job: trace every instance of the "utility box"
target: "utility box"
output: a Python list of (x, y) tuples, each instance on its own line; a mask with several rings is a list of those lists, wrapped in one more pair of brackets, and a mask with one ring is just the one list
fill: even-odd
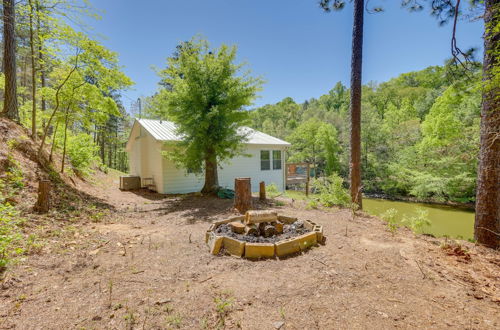
[(139, 176), (121, 176), (120, 179), (120, 189), (123, 190), (131, 190), (140, 189), (141, 187), (141, 180)]

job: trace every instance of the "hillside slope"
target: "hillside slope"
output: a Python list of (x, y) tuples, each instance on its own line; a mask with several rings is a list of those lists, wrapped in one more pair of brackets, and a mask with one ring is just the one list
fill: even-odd
[[(63, 174), (56, 170), (61, 161), (61, 157), (55, 153), (53, 162), (48, 162), (48, 151), (44, 150), (40, 162), (37, 155), (39, 145), (31, 140), (26, 129), (7, 119), (0, 118), (0, 226), (0, 275), (5, 270), (8, 263), (16, 260), (25, 255), (36, 252), (38, 246), (49, 237), (51, 231), (59, 231), (69, 224), (88, 221), (96, 210), (110, 210), (114, 208), (104, 201), (83, 191), (92, 184), (85, 179), (77, 176), (70, 170)], [(33, 209), (37, 199), (38, 183), (41, 179), (51, 180), (50, 209), (48, 214), (36, 214)]]

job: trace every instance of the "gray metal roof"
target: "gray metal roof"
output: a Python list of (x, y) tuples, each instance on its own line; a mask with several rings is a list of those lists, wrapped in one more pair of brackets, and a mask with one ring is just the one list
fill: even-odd
[[(136, 119), (136, 121), (154, 137), (157, 141), (181, 141), (182, 137), (176, 131), (176, 126), (173, 122), (162, 120)], [(265, 145), (270, 145), (291, 146), (291, 144), (287, 142), (248, 127), (240, 127), (239, 131), (242, 135), (247, 133), (247, 139), (246, 144)]]

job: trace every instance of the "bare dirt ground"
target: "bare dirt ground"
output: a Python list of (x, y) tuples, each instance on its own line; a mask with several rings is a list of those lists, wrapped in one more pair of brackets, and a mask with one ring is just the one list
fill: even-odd
[(393, 236), (380, 219), (360, 215), (352, 219), (349, 210), (306, 210), (300, 202), (287, 200), (285, 206), (255, 203), (260, 208), (275, 208), (281, 213), (312, 220), (321, 224), (327, 237), (326, 243), (300, 255), (282, 260), (251, 261), (227, 256), (211, 256), (204, 242), (205, 232), (211, 222), (233, 214), (232, 201), (200, 196), (165, 196), (142, 192), (120, 192), (116, 176), (98, 175), (94, 187), (78, 182), (79, 189), (110, 204), (109, 211), (98, 209), (90, 220), (74, 221), (55, 227), (41, 228), (43, 243), (38, 252), (22, 260), (6, 273), (0, 289), (0, 329), (164, 329), (168, 328), (319, 329), (457, 328), (462, 329), (500, 329), (500, 253), (467, 243), (443, 249), (445, 240), (423, 236), (417, 237), (404, 228)]

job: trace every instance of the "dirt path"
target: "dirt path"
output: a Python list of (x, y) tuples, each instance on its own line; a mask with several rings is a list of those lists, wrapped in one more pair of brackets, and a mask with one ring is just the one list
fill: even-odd
[(116, 178), (101, 176), (95, 187), (82, 187), (92, 194), (105, 199), (118, 210), (110, 215), (95, 214), (95, 223), (71, 224), (49, 237), (40, 254), (31, 256), (9, 271), (0, 291), (0, 328), (37, 329), (135, 329), (196, 328), (291, 329), (359, 329), (422, 328), (498, 329), (500, 325), (500, 257), (498, 252), (491, 251), (462, 242), (463, 246), (470, 249), (469, 254), (461, 255), (460, 249), (442, 249), (443, 241), (428, 237), (415, 238), (408, 230), (401, 230), (393, 237), (379, 219), (357, 216), (353, 221), (348, 211), (334, 211), (306, 210), (297, 202), (276, 208), (282, 213), (313, 220), (323, 225), (327, 243), (301, 255), (283, 260), (250, 261), (226, 256), (210, 256), (204, 242), (204, 235), (209, 223), (233, 213), (230, 201), (204, 197), (171, 197), (118, 191)]

